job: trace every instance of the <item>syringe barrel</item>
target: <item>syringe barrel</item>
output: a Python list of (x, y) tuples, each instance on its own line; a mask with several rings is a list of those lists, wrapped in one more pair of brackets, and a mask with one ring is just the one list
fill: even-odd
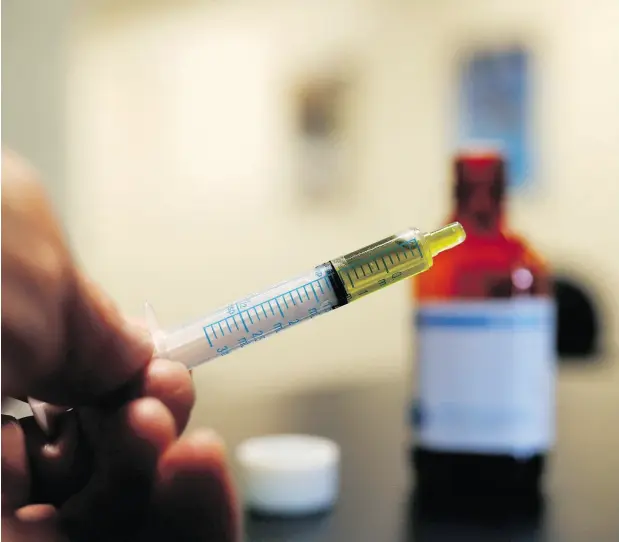
[(464, 241), (464, 231), (459, 224), (453, 224), (427, 235), (412, 228), (320, 265), (303, 275), (276, 285), (260, 293), (248, 296), (188, 325), (169, 331), (159, 329), (152, 309), (146, 310), (158, 356), (181, 362), (191, 368), (216, 357), (223, 356), (319, 315), (357, 300), (371, 293), (429, 269), (433, 263), (433, 255)]
[[(302, 322), (346, 304), (346, 294), (335, 271), (330, 263), (318, 266), (307, 273), (274, 286), (260, 293), (254, 294), (234, 302), (197, 321), (168, 332), (152, 328), (158, 356), (181, 362), (190, 368), (220, 356), (224, 356), (239, 348), (243, 348), (296, 325)], [(154, 323), (154, 317), (151, 312), (150, 320)]]

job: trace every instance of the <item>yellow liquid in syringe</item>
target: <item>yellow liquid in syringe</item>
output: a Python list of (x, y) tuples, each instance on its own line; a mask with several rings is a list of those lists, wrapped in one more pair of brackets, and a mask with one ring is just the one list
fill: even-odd
[(452, 224), (434, 232), (425, 234), (416, 229), (411, 229), (384, 239), (351, 253), (330, 261), (343, 284), (348, 303), (396, 282), (413, 276), (429, 269), (433, 264), (433, 257), (439, 253), (461, 243), (466, 238), (461, 224)]

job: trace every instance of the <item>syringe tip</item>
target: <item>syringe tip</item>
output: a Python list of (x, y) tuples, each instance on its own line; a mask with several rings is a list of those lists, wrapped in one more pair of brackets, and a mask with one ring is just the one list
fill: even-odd
[(430, 252), (433, 257), (444, 251), (452, 248), (460, 244), (465, 240), (466, 236), (465, 230), (460, 223), (454, 222), (440, 229), (425, 235)]

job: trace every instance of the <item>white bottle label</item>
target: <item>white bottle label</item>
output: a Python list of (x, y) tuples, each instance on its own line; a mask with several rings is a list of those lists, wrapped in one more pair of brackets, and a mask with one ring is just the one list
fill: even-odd
[(555, 347), (555, 304), (550, 298), (518, 298), (506, 300), (459, 301), (423, 303), (417, 311), (417, 400), (413, 410), (416, 441), (421, 447), (438, 451), (528, 456), (545, 451), (552, 445), (554, 438), (554, 395), (556, 364)]

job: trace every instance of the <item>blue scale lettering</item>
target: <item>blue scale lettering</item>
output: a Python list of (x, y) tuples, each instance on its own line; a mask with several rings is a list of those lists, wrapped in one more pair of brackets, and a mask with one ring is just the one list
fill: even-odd
[[(320, 282), (324, 281), (328, 288), (332, 288), (327, 277), (318, 277), (316, 280), (278, 295), (255, 306), (247, 306), (247, 303), (238, 303), (229, 307), (227, 313), (231, 315), (203, 327), (203, 331), (209, 346), (213, 348), (213, 339), (217, 339), (226, 335), (225, 328), (232, 333), (232, 324), (238, 330), (240, 330), (236, 317), (238, 316), (245, 331), (250, 333), (245, 318), (246, 316), (251, 324), (255, 323), (251, 313), (252, 310), (260, 322), (261, 317), (258, 311), (258, 307), (262, 310), (264, 317), (269, 318), (265, 306), (266, 304), (271, 311), (272, 315), (276, 315), (272, 302), (276, 306), (281, 316), (286, 317), (280, 301), (284, 302), (286, 309), (291, 308), (285, 296), (289, 296), (294, 306), (298, 304), (294, 296), (295, 292), (298, 297), (300, 304), (304, 303), (302, 295), (306, 294), (307, 300), (312, 300), (308, 287), (310, 287), (316, 301), (320, 301), (315, 283), (323, 294), (325, 290)], [(303, 319), (294, 319), (283, 325), (279, 323), (273, 325), (273, 329), (278, 332), (287, 325), (294, 325)], [(258, 340), (264, 337), (263, 331), (253, 333), (252, 340)], [(249, 343), (248, 339), (244, 338), (238, 340), (241, 347)], [(317, 309), (309, 309), (309, 318), (318, 314)]]
[(246, 332), (248, 332), (249, 331), (247, 326), (243, 318), (243, 317), (242, 313), (237, 304), (237, 306), (236, 304), (237, 310), (241, 319), (241, 321), (244, 327)]
[(206, 325), (203, 329), (205, 336), (208, 342), (210, 347), (214, 346), (213, 345), (211, 340), (208, 335), (207, 329)]
[[(313, 282), (311, 285), (312, 291), (317, 302), (319, 302), (319, 297), (318, 299), (317, 293), (314, 287)], [(308, 298), (309, 300), (309, 295)]]

